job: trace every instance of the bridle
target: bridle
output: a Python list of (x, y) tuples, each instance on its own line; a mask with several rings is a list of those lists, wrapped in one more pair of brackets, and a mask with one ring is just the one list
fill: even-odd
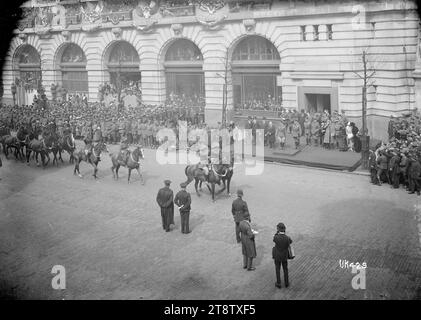
[(225, 177), (227, 175), (228, 171), (228, 169), (226, 169), (224, 174), (219, 174), (215, 169), (212, 163), (211, 168), (212, 166), (212, 170), (217, 176), (221, 177)]

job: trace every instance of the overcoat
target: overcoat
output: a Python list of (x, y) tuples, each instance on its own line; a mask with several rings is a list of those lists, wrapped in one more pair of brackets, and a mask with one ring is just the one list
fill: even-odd
[(246, 220), (242, 220), (239, 225), (241, 241), (242, 245), (242, 254), (248, 257), (249, 258), (255, 258), (256, 256), (256, 248), (254, 239), (254, 235), (251, 228), (250, 223)]

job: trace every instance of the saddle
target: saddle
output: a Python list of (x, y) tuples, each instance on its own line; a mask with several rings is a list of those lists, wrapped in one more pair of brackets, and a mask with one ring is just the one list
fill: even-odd
[(130, 152), (128, 149), (122, 149), (118, 154), (117, 158), (117, 162), (121, 165), (125, 165), (127, 164)]

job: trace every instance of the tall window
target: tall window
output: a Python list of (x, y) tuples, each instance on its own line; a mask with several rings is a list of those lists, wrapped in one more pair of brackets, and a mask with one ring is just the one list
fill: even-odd
[(205, 95), (204, 76), (202, 68), (203, 62), (203, 56), (198, 47), (192, 42), (186, 39), (181, 39), (174, 42), (168, 49), (165, 56), (166, 86), (167, 98), (173, 101), (177, 100), (182, 104), (193, 107), (199, 107), (203, 105)]
[(332, 24), (327, 24), (326, 27), (327, 36), (327, 40), (332, 40), (333, 34), (332, 28)]
[(129, 42), (123, 41), (118, 41), (111, 47), (111, 51), (108, 58), (107, 67), (109, 72), (111, 85), (115, 88), (117, 92), (121, 90), (122, 93), (129, 94), (134, 94), (140, 97), (141, 81), (141, 73), (139, 69), (140, 63), (139, 55), (137, 51)]
[(313, 25), (313, 37), (314, 41), (318, 41), (319, 39), (319, 26), (317, 25)]
[(302, 41), (306, 41), (306, 26), (300, 26), (301, 38)]
[(20, 48), (17, 54), (16, 60), (17, 64), (15, 66), (17, 73), (17, 77), (22, 85), (27, 89), (37, 89), (39, 84), (41, 81), (41, 62), (40, 55), (34, 47), (30, 45), (25, 45)]
[(270, 41), (262, 37), (256, 36), (249, 36), (240, 42), (234, 50), (232, 60), (233, 91), (234, 101), (234, 107), (237, 109), (243, 109), (266, 110), (274, 111), (280, 108), (281, 100), (281, 88), (277, 82), (280, 71), (279, 72), (280, 56), (278, 50)]
[(68, 93), (73, 94), (88, 94), (88, 74), (86, 70), (86, 57), (82, 50), (78, 45), (74, 44), (68, 44), (64, 50), (61, 58), (60, 67), (62, 79), (62, 86), (66, 89)]

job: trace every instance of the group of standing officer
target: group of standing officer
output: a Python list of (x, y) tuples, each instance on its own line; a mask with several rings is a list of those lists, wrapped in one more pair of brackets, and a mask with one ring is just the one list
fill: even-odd
[[(256, 231), (252, 229), (250, 213), (249, 212), (247, 202), (243, 200), (243, 192), (240, 188), (237, 192), (237, 198), (233, 201), (231, 210), (235, 226), (235, 234), (237, 243), (241, 243), (243, 259), (243, 268), (250, 272), (256, 269), (253, 265), (253, 260), (257, 255), (255, 240)], [(189, 226), (189, 219), (191, 207), (191, 196), (186, 190), (186, 183), (180, 183), (181, 190), (176, 194), (175, 199), (173, 192), (170, 188), (171, 180), (164, 180), (165, 186), (159, 190), (157, 195), (156, 200), (161, 209), (162, 227), (166, 232), (170, 232), (174, 224), (174, 204), (176, 204), (180, 212), (181, 222), (181, 233), (186, 234), (191, 232)], [(281, 288), (280, 268), (283, 268), (285, 288), (289, 286), (288, 267), (288, 259), (291, 258), (288, 254), (289, 247), (292, 242), (291, 238), (285, 234), (286, 228), (283, 223), (278, 223), (277, 227), (277, 231), (273, 238), (275, 245), (272, 250), (272, 256), (274, 260), (275, 266), (276, 281), (275, 286)]]
[(190, 233), (189, 224), (189, 218), (191, 207), (191, 198), (190, 194), (186, 190), (186, 183), (180, 183), (181, 190), (176, 194), (175, 199), (173, 192), (170, 188), (171, 180), (165, 180), (164, 182), (165, 186), (159, 190), (157, 196), (156, 200), (161, 210), (162, 225), (163, 229), (167, 232), (171, 232), (171, 225), (175, 226), (174, 219), (174, 204), (176, 204), (180, 212), (181, 222), (181, 231), (184, 235)]

